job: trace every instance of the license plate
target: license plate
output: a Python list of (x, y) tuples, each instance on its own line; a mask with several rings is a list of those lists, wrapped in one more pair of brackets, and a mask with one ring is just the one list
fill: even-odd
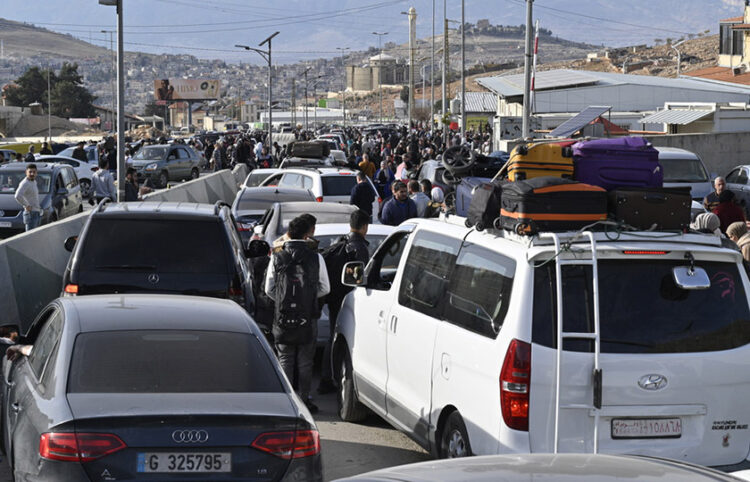
[(649, 418), (647, 419), (613, 419), (611, 425), (611, 435), (613, 439), (634, 438), (679, 438), (681, 435), (681, 418)]
[(12, 223), (10, 222), (2, 221), (4, 222), (0, 222), (0, 228), (8, 228), (12, 227)]
[(184, 473), (231, 472), (231, 453), (215, 453), (153, 452), (151, 453), (138, 453), (137, 464), (137, 472), (154, 473)]

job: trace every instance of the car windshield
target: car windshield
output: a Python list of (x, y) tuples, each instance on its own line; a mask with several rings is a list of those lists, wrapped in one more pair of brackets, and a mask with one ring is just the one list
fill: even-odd
[(249, 334), (211, 331), (173, 330), (125, 330), (84, 333), (76, 337), (71, 360), (67, 393), (219, 393), (232, 392), (241, 393), (282, 392), (283, 388), (271, 361), (257, 338)]
[[(369, 255), (372, 256), (375, 250), (380, 246), (387, 236), (385, 235), (373, 235), (369, 234), (365, 237), (369, 244), (368, 247)], [(328, 247), (339, 239), (343, 235), (337, 234), (335, 235), (326, 235), (314, 236), (319, 242), (318, 249), (322, 250)]]
[[(683, 290), (676, 285), (673, 279), (672, 268), (687, 264), (681, 260), (621, 260), (602, 260), (598, 262), (601, 340), (601, 351), (605, 353), (680, 353), (725, 350), (734, 348), (750, 343), (750, 312), (742, 278), (735, 263), (696, 261), (696, 265), (705, 269), (712, 284), (707, 290)], [(593, 332), (592, 283), (590, 266), (564, 266), (564, 331)], [(535, 269), (532, 341), (551, 348), (556, 346), (555, 297), (554, 262)], [(592, 347), (588, 340), (566, 340), (565, 349), (573, 351), (589, 351)]]
[(222, 225), (216, 220), (164, 220), (155, 217), (150, 219), (133, 219), (99, 218), (90, 223), (80, 261), (80, 270), (153, 270), (165, 273), (210, 273), (221, 274), (227, 272), (226, 241)]
[(161, 160), (165, 158), (166, 154), (170, 147), (164, 146), (142, 147), (133, 157), (134, 160)]
[(245, 186), (250, 187), (254, 187), (261, 186), (259, 185), (274, 173), (268, 172), (260, 173), (256, 173), (252, 172), (248, 177), (246, 181)]
[(709, 177), (699, 159), (659, 159), (659, 162), (662, 166), (664, 173), (664, 182), (709, 182)]
[(236, 209), (238, 212), (246, 210), (262, 210), (264, 211), (276, 202), (315, 201), (314, 197), (306, 190), (299, 190), (299, 192), (287, 192), (274, 195), (273, 193), (269, 193), (263, 197), (257, 197), (252, 195), (248, 196), (243, 196), (238, 203)]
[[(310, 212), (316, 219), (316, 225), (323, 224), (340, 224), (342, 223), (349, 224), (350, 212), (348, 211), (340, 212), (342, 211), (333, 212), (319, 211)], [(288, 227), (289, 222), (296, 217), (302, 214), (308, 213), (308, 211), (282, 211), (281, 216), (281, 221), (278, 227), (277, 234), (281, 235), (285, 233)]]
[[(86, 155), (89, 162), (96, 160), (95, 153), (95, 147), (85, 148)], [(73, 153), (77, 146), (73, 146), (69, 147), (58, 153), (58, 155), (62, 156), (73, 157)]]
[(352, 189), (356, 184), (356, 176), (353, 174), (349, 175), (345, 175), (321, 176), (322, 184), (322, 192), (323, 196), (350, 196)]
[[(6, 171), (0, 172), (0, 194), (14, 194), (20, 183), (26, 176), (25, 171), (19, 171)], [(38, 173), (36, 181), (38, 190), (40, 194), (46, 194), (50, 192), (51, 178), (51, 173)]]

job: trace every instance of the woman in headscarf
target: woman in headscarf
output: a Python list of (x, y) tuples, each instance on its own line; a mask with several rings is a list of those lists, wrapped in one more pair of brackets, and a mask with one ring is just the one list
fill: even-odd
[(427, 205), (424, 215), (425, 218), (438, 217), (444, 206), (445, 197), (442, 189), (438, 187), (433, 187), (430, 192), (431, 200)]
[(701, 233), (712, 234), (719, 237), (723, 236), (720, 229), (720, 221), (718, 215), (711, 213), (702, 213), (698, 214), (694, 222), (690, 224), (691, 229)]

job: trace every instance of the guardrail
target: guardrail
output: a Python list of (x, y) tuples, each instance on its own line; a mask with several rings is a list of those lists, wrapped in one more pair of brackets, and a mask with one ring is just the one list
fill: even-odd
[[(25, 329), (45, 305), (60, 295), (62, 285), (62, 279), (70, 254), (63, 246), (65, 239), (80, 233), (90, 213), (82, 213), (13, 237), (0, 242), (0, 325), (15, 323)], [(247, 167), (241, 164), (232, 171), (225, 170), (210, 174), (174, 187), (157, 191), (143, 198), (148, 201), (214, 203), (220, 199), (231, 203), (247, 174)]]

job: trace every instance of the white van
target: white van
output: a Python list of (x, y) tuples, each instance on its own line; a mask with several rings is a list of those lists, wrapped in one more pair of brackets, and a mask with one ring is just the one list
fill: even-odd
[(712, 181), (702, 161), (698, 155), (685, 149), (665, 147), (655, 147), (658, 151), (658, 158), (664, 173), (664, 187), (691, 187), (691, 197), (698, 202), (702, 202), (703, 198), (713, 191)]
[[(743, 463), (750, 451), (750, 369), (750, 318), (748, 278), (739, 251), (722, 247), (721, 240), (711, 235), (644, 232), (543, 233), (534, 237), (521, 237), (505, 231), (478, 231), (464, 227), (464, 218), (450, 217), (446, 220), (408, 220), (383, 242), (366, 267), (351, 262), (345, 282), (356, 287), (345, 299), (338, 319), (334, 350), (334, 368), (340, 381), (339, 412), (344, 421), (361, 421), (369, 408), (438, 457), (539, 452), (641, 454), (676, 459), (715, 467)], [(565, 334), (558, 331), (556, 319), (563, 319)]]

